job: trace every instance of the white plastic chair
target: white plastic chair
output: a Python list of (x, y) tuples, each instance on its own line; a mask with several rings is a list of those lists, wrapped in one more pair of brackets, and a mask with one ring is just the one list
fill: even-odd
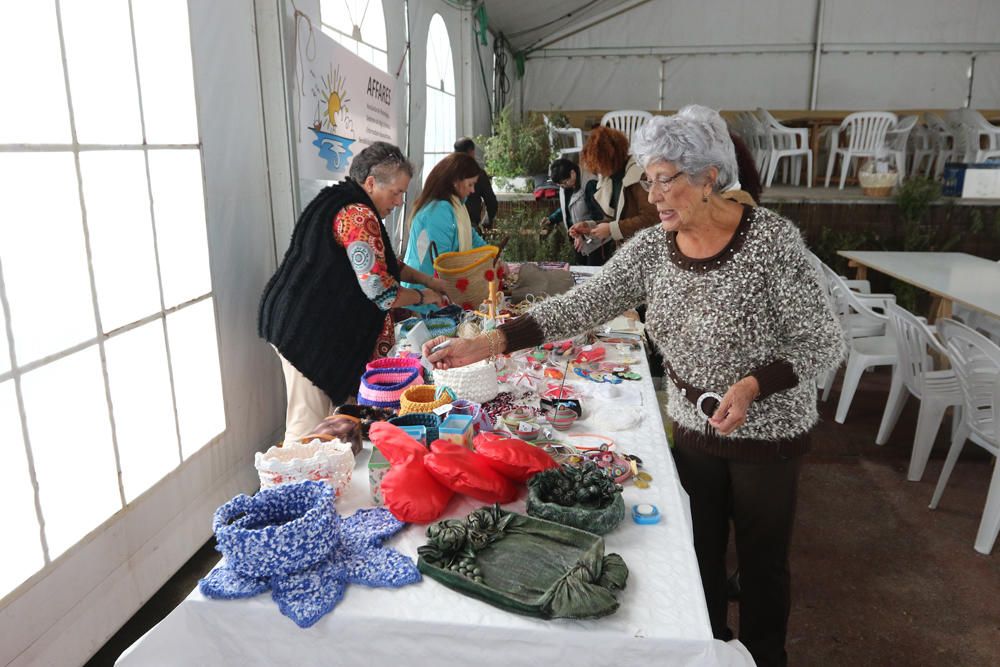
[(799, 185), (801, 170), (801, 158), (805, 156), (807, 164), (807, 187), (811, 188), (813, 168), (812, 153), (809, 143), (808, 128), (791, 128), (784, 126), (765, 109), (759, 107), (756, 112), (764, 125), (769, 142), (768, 168), (766, 172), (765, 187), (771, 186), (779, 161), (783, 158), (788, 158), (791, 163), (791, 180), (794, 185)]
[(940, 179), (943, 173), (944, 165), (948, 162), (961, 159), (957, 149), (956, 137), (950, 125), (942, 118), (936, 114), (929, 112), (925, 112), (924, 116), (928, 126), (931, 130), (936, 149), (936, 154), (934, 168), (934, 179)]
[[(874, 157), (884, 149), (886, 132), (897, 124), (897, 116), (888, 112), (856, 112), (845, 117), (840, 126), (830, 133), (830, 151), (828, 161), (825, 184), (828, 188), (837, 156), (841, 156), (842, 162), (839, 189), (843, 189), (852, 159), (858, 157)], [(848, 135), (848, 146), (839, 147), (840, 136), (845, 133)]]
[(916, 177), (920, 172), (926, 160), (926, 165), (923, 169), (923, 178), (929, 178), (934, 165), (934, 159), (937, 149), (933, 130), (922, 124), (917, 124), (911, 132), (909, 139), (909, 148), (912, 158), (909, 174), (911, 178)]
[(558, 158), (563, 158), (568, 156), (577, 155), (582, 151), (583, 145), (583, 134), (581, 130), (577, 128), (559, 128), (553, 125), (548, 116), (543, 114), (543, 120), (548, 133), (551, 152)]
[(630, 143), (635, 132), (643, 125), (652, 118), (652, 114), (648, 112), (640, 110), (619, 110), (606, 113), (602, 118), (601, 125), (615, 129), (625, 134)]
[[(956, 430), (930, 505), (931, 510), (937, 508), (946, 485), (967, 438), (1000, 460), (1000, 429), (997, 424), (1000, 419), (1000, 348), (988, 339), (954, 320), (944, 319), (938, 325), (961, 389), (964, 404), (963, 419)], [(994, 462), (992, 476), (982, 517), (974, 545), (976, 552), (990, 554), (1000, 532), (1000, 462)]]
[[(835, 309), (847, 337), (849, 352), (835, 417), (837, 423), (844, 423), (862, 374), (869, 367), (891, 365), (895, 375), (898, 356), (894, 337), (884, 334), (859, 337), (850, 317), (853, 313), (859, 317), (853, 322), (858, 323), (867, 320), (872, 325), (884, 328), (888, 321), (887, 317), (876, 312), (873, 307), (885, 308), (886, 303), (895, 303), (895, 295), (859, 295), (851, 291), (840, 277), (828, 267), (824, 267), (825, 276), (831, 287), (831, 292), (835, 305)], [(829, 387), (824, 387), (824, 401), (829, 394)]]
[(958, 140), (958, 148), (965, 162), (980, 163), (992, 157), (1000, 156), (1000, 127), (991, 124), (976, 110), (963, 108), (954, 110), (946, 113), (945, 117), (951, 124)]
[(909, 137), (916, 123), (917, 119), (916, 114), (902, 118), (896, 126), (886, 132), (886, 147), (890, 153), (894, 156), (899, 177), (899, 182), (903, 181), (907, 172), (907, 150)]
[(932, 350), (945, 358), (947, 353), (928, 326), (911, 313), (891, 302), (886, 307), (890, 332), (895, 340), (899, 359), (875, 443), (883, 446), (891, 434), (910, 394), (921, 400), (907, 478), (911, 481), (919, 481), (922, 477), (945, 411), (949, 407), (955, 407), (956, 411), (953, 421), (953, 434), (960, 420), (962, 396), (954, 370), (935, 370), (933, 358), (927, 351)]
[(766, 174), (769, 165), (768, 161), (770, 154), (770, 143), (765, 126), (754, 113), (747, 111), (740, 111), (735, 115), (739, 133), (752, 153), (760, 174)]

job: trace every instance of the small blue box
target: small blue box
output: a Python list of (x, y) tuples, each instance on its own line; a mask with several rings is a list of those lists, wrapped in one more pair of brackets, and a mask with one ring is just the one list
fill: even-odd
[(427, 438), (427, 430), (425, 426), (419, 425), (413, 425), (409, 426), (402, 426), (398, 428), (425, 447), (428, 447)]
[(474, 418), (470, 415), (449, 414), (440, 425), (439, 430), (439, 435), (440, 439), (447, 440), (463, 446), (471, 450), (473, 449), (473, 424)]
[(942, 196), (961, 197), (964, 184), (965, 173), (968, 166), (966, 163), (952, 162), (946, 162), (942, 174)]

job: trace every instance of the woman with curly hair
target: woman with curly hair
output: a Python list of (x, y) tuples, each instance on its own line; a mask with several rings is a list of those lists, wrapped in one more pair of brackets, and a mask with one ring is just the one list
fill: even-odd
[(605, 215), (605, 219), (600, 221), (590, 220), (578, 221), (569, 229), (577, 250), (585, 252), (588, 242), (605, 242), (609, 237), (619, 242), (629, 238), (642, 229), (653, 226), (659, 222), (655, 207), (649, 203), (645, 192), (639, 184), (644, 169), (629, 155), (629, 140), (619, 131), (602, 126), (592, 130), (581, 153), (581, 165), (598, 176), (595, 198)]

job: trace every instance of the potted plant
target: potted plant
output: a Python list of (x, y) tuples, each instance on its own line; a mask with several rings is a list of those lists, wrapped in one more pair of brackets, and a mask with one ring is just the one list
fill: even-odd
[(535, 186), (534, 175), (546, 173), (550, 156), (548, 135), (541, 118), (536, 114), (529, 114), (523, 122), (517, 122), (512, 116), (510, 106), (502, 110), (493, 127), (493, 134), (489, 137), (477, 137), (476, 141), (483, 149), (485, 168), (493, 179), (494, 188), (500, 192), (532, 192)]

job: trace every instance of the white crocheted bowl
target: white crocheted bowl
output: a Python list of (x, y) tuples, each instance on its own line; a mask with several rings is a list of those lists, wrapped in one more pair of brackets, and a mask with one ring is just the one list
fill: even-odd
[(336, 439), (325, 441), (317, 438), (305, 443), (294, 443), (283, 446), (273, 446), (263, 453), (258, 452), (255, 456), (255, 464), (261, 483), (261, 489), (271, 488), (282, 484), (299, 482), (307, 480), (323, 482), (332, 487), (338, 498), (350, 483), (355, 461), (350, 443)]
[(492, 362), (484, 360), (467, 366), (445, 370), (434, 370), (433, 374), (435, 385), (447, 387), (453, 391), (457, 397), (478, 403), (482, 403), (494, 399), (499, 392), (499, 386), (496, 373), (496, 368)]

